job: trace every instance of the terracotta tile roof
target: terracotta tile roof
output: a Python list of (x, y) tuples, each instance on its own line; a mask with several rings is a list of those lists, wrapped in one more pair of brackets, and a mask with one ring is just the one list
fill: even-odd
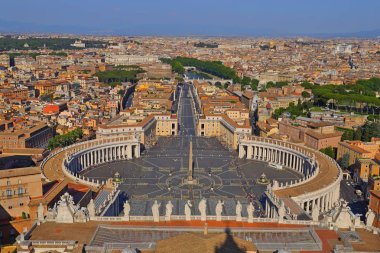
[(29, 167), (25, 168), (9, 169), (4, 170), (0, 170), (0, 177), (3, 178), (19, 177), (21, 176), (36, 175), (41, 174), (40, 168), (38, 167)]
[(337, 131), (337, 132), (323, 134), (310, 130), (306, 132), (306, 134), (316, 139), (325, 139), (329, 138), (338, 137), (342, 136), (342, 132)]

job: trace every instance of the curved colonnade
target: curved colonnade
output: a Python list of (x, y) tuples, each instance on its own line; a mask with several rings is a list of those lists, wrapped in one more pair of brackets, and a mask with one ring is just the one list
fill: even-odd
[[(252, 159), (275, 164), (291, 169), (303, 175), (301, 179), (280, 184), (274, 179), (272, 185), (268, 185), (266, 193), (267, 200), (265, 209), (267, 217), (272, 218), (278, 218), (280, 207), (284, 205), (286, 211), (285, 216), (289, 219), (296, 219), (298, 215), (305, 213), (310, 214), (313, 209), (317, 207), (319, 213), (329, 211), (339, 199), (340, 189), (340, 182), (342, 178), (342, 172), (336, 161), (325, 155), (317, 151), (304, 147), (282, 141), (251, 136), (246, 136), (239, 140), (239, 158), (244, 159)], [(42, 170), (45, 175), (44, 168), (48, 162), (55, 161), (52, 158), (61, 156), (62, 170), (65, 176), (76, 182), (93, 187), (98, 187), (105, 183), (96, 180), (83, 177), (80, 173), (92, 166), (118, 160), (123, 160), (140, 157), (140, 143), (138, 139), (131, 137), (117, 137), (115, 138), (98, 139), (75, 144), (52, 153), (45, 159), (41, 165)], [(49, 167), (58, 166), (55, 164), (50, 164)]]
[(266, 192), (267, 198), (265, 210), (268, 218), (277, 218), (280, 207), (283, 204), (286, 208), (286, 217), (293, 219), (305, 212), (309, 215), (315, 207), (321, 213), (326, 212), (333, 208), (335, 203), (339, 202), (340, 190), (340, 182), (342, 178), (342, 172), (335, 160), (315, 150), (282, 141), (251, 136), (247, 136), (239, 141), (239, 158), (243, 158), (257, 160), (271, 163), (288, 168), (303, 174), (303, 178), (299, 180), (279, 184), (275, 179), (272, 185), (269, 185)]
[(58, 161), (61, 161), (62, 171), (66, 177), (76, 182), (92, 187), (99, 187), (106, 182), (102, 182), (91, 180), (80, 175), (81, 172), (93, 166), (113, 161), (122, 160), (126, 160), (140, 157), (140, 143), (138, 139), (129, 137), (116, 137), (112, 138), (99, 139), (78, 143), (64, 148), (52, 153), (47, 157), (44, 160), (41, 165), (42, 172), (44, 173), (45, 177), (50, 178), (46, 174), (46, 167), (51, 167), (55, 165), (53, 164), (48, 165), (49, 161), (54, 161), (54, 157), (63, 157)]

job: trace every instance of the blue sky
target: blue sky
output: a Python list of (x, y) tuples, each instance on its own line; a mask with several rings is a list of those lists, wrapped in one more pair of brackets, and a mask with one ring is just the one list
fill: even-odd
[(350, 33), (380, 29), (380, 0), (191, 0), (50, 0), (0, 0), (0, 31), (29, 32), (57, 32), (121, 34), (134, 35), (242, 35), (250, 36), (265, 35), (271, 36)]

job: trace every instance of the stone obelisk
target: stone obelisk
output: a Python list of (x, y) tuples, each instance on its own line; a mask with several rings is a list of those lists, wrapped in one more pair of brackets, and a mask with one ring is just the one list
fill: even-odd
[(190, 139), (189, 150), (189, 157), (188, 174), (188, 181), (190, 184), (193, 180), (193, 162), (192, 145), (192, 139)]

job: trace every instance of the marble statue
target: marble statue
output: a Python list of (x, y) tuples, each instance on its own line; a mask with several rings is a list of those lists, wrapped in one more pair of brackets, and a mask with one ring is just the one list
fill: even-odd
[(77, 222), (85, 223), (85, 222), (89, 221), (89, 216), (87, 208), (82, 207), (82, 208), (79, 209), (75, 212), (74, 217), (74, 221)]
[(248, 220), (249, 223), (253, 223), (253, 216), (255, 209), (251, 201), (250, 204), (247, 206)]
[(283, 201), (281, 201), (280, 204), (280, 206), (278, 210), (278, 219), (280, 223), (284, 220), (284, 217), (286, 213), (285, 205)]
[(206, 221), (207, 217), (206, 211), (207, 205), (207, 201), (204, 197), (199, 203), (198, 208), (201, 215), (201, 221)]
[(49, 209), (48, 214), (48, 219), (54, 218), (57, 223), (65, 223), (82, 222), (86, 222), (90, 220), (90, 215), (88, 209), (84, 207), (80, 207), (79, 205), (75, 205), (74, 202), (73, 197), (67, 192), (61, 196), (59, 201), (57, 202), (57, 206), (52, 209)]
[(279, 182), (277, 180), (273, 180), (272, 190), (275, 190), (279, 188)]
[(242, 221), (242, 215), (241, 217), (242, 210), (242, 206), (240, 202), (241, 201), (237, 201), (235, 212), (236, 212), (236, 221)]
[(71, 196), (66, 192), (66, 193), (62, 195), (59, 201), (58, 200), (57, 211), (56, 222), (59, 223), (74, 223), (74, 215), (76, 212), (78, 208), (74, 205), (73, 197)]
[(174, 207), (171, 201), (169, 200), (166, 205), (166, 209), (165, 218), (166, 221), (170, 221), (171, 220), (172, 210), (173, 212), (173, 207)]
[(20, 234), (20, 240), (21, 242), (25, 241), (25, 234), (26, 233), (22, 232)]
[(313, 207), (312, 212), (311, 217), (312, 215), (312, 219), (314, 222), (318, 222), (319, 220), (319, 211), (320, 213), (319, 207), (320, 206), (316, 205), (314, 206)]
[(160, 214), (159, 213), (159, 209), (161, 205), (161, 204), (162, 203), (158, 204), (157, 200), (155, 200), (153, 205), (152, 206), (152, 210), (153, 218), (154, 222), (159, 222), (159, 218)]
[(38, 222), (43, 222), (44, 220), (44, 208), (42, 204), (43, 203), (40, 203), (37, 209), (37, 216)]
[(350, 209), (347, 202), (343, 200), (340, 200), (337, 205), (335, 209), (334, 211), (333, 209), (334, 214), (333, 215), (333, 219), (334, 225), (338, 227), (339, 228), (347, 229), (353, 227), (354, 225), (354, 216)]
[(218, 202), (215, 208), (216, 218), (217, 221), (221, 221), (222, 219), (222, 214), (224, 202), (220, 200), (218, 200)]
[(365, 216), (366, 218), (366, 225), (367, 227), (371, 227), (373, 224), (375, 217), (375, 215), (373, 211), (371, 211), (373, 210), (369, 208)]
[(130, 212), (131, 208), (128, 200), (126, 200), (123, 206), (124, 216), (125, 220), (128, 221), (130, 220)]
[(186, 221), (190, 221), (191, 219), (191, 209), (192, 205), (190, 200), (188, 200), (185, 205), (185, 211), (184, 209), (185, 215), (185, 219)]
[(88, 211), (90, 218), (93, 217), (97, 216), (96, 215), (95, 205), (93, 200), (92, 198), (87, 206)]
[(55, 203), (53, 207), (48, 209), (47, 213), (46, 220), (51, 221), (55, 220), (57, 215), (57, 208)]

